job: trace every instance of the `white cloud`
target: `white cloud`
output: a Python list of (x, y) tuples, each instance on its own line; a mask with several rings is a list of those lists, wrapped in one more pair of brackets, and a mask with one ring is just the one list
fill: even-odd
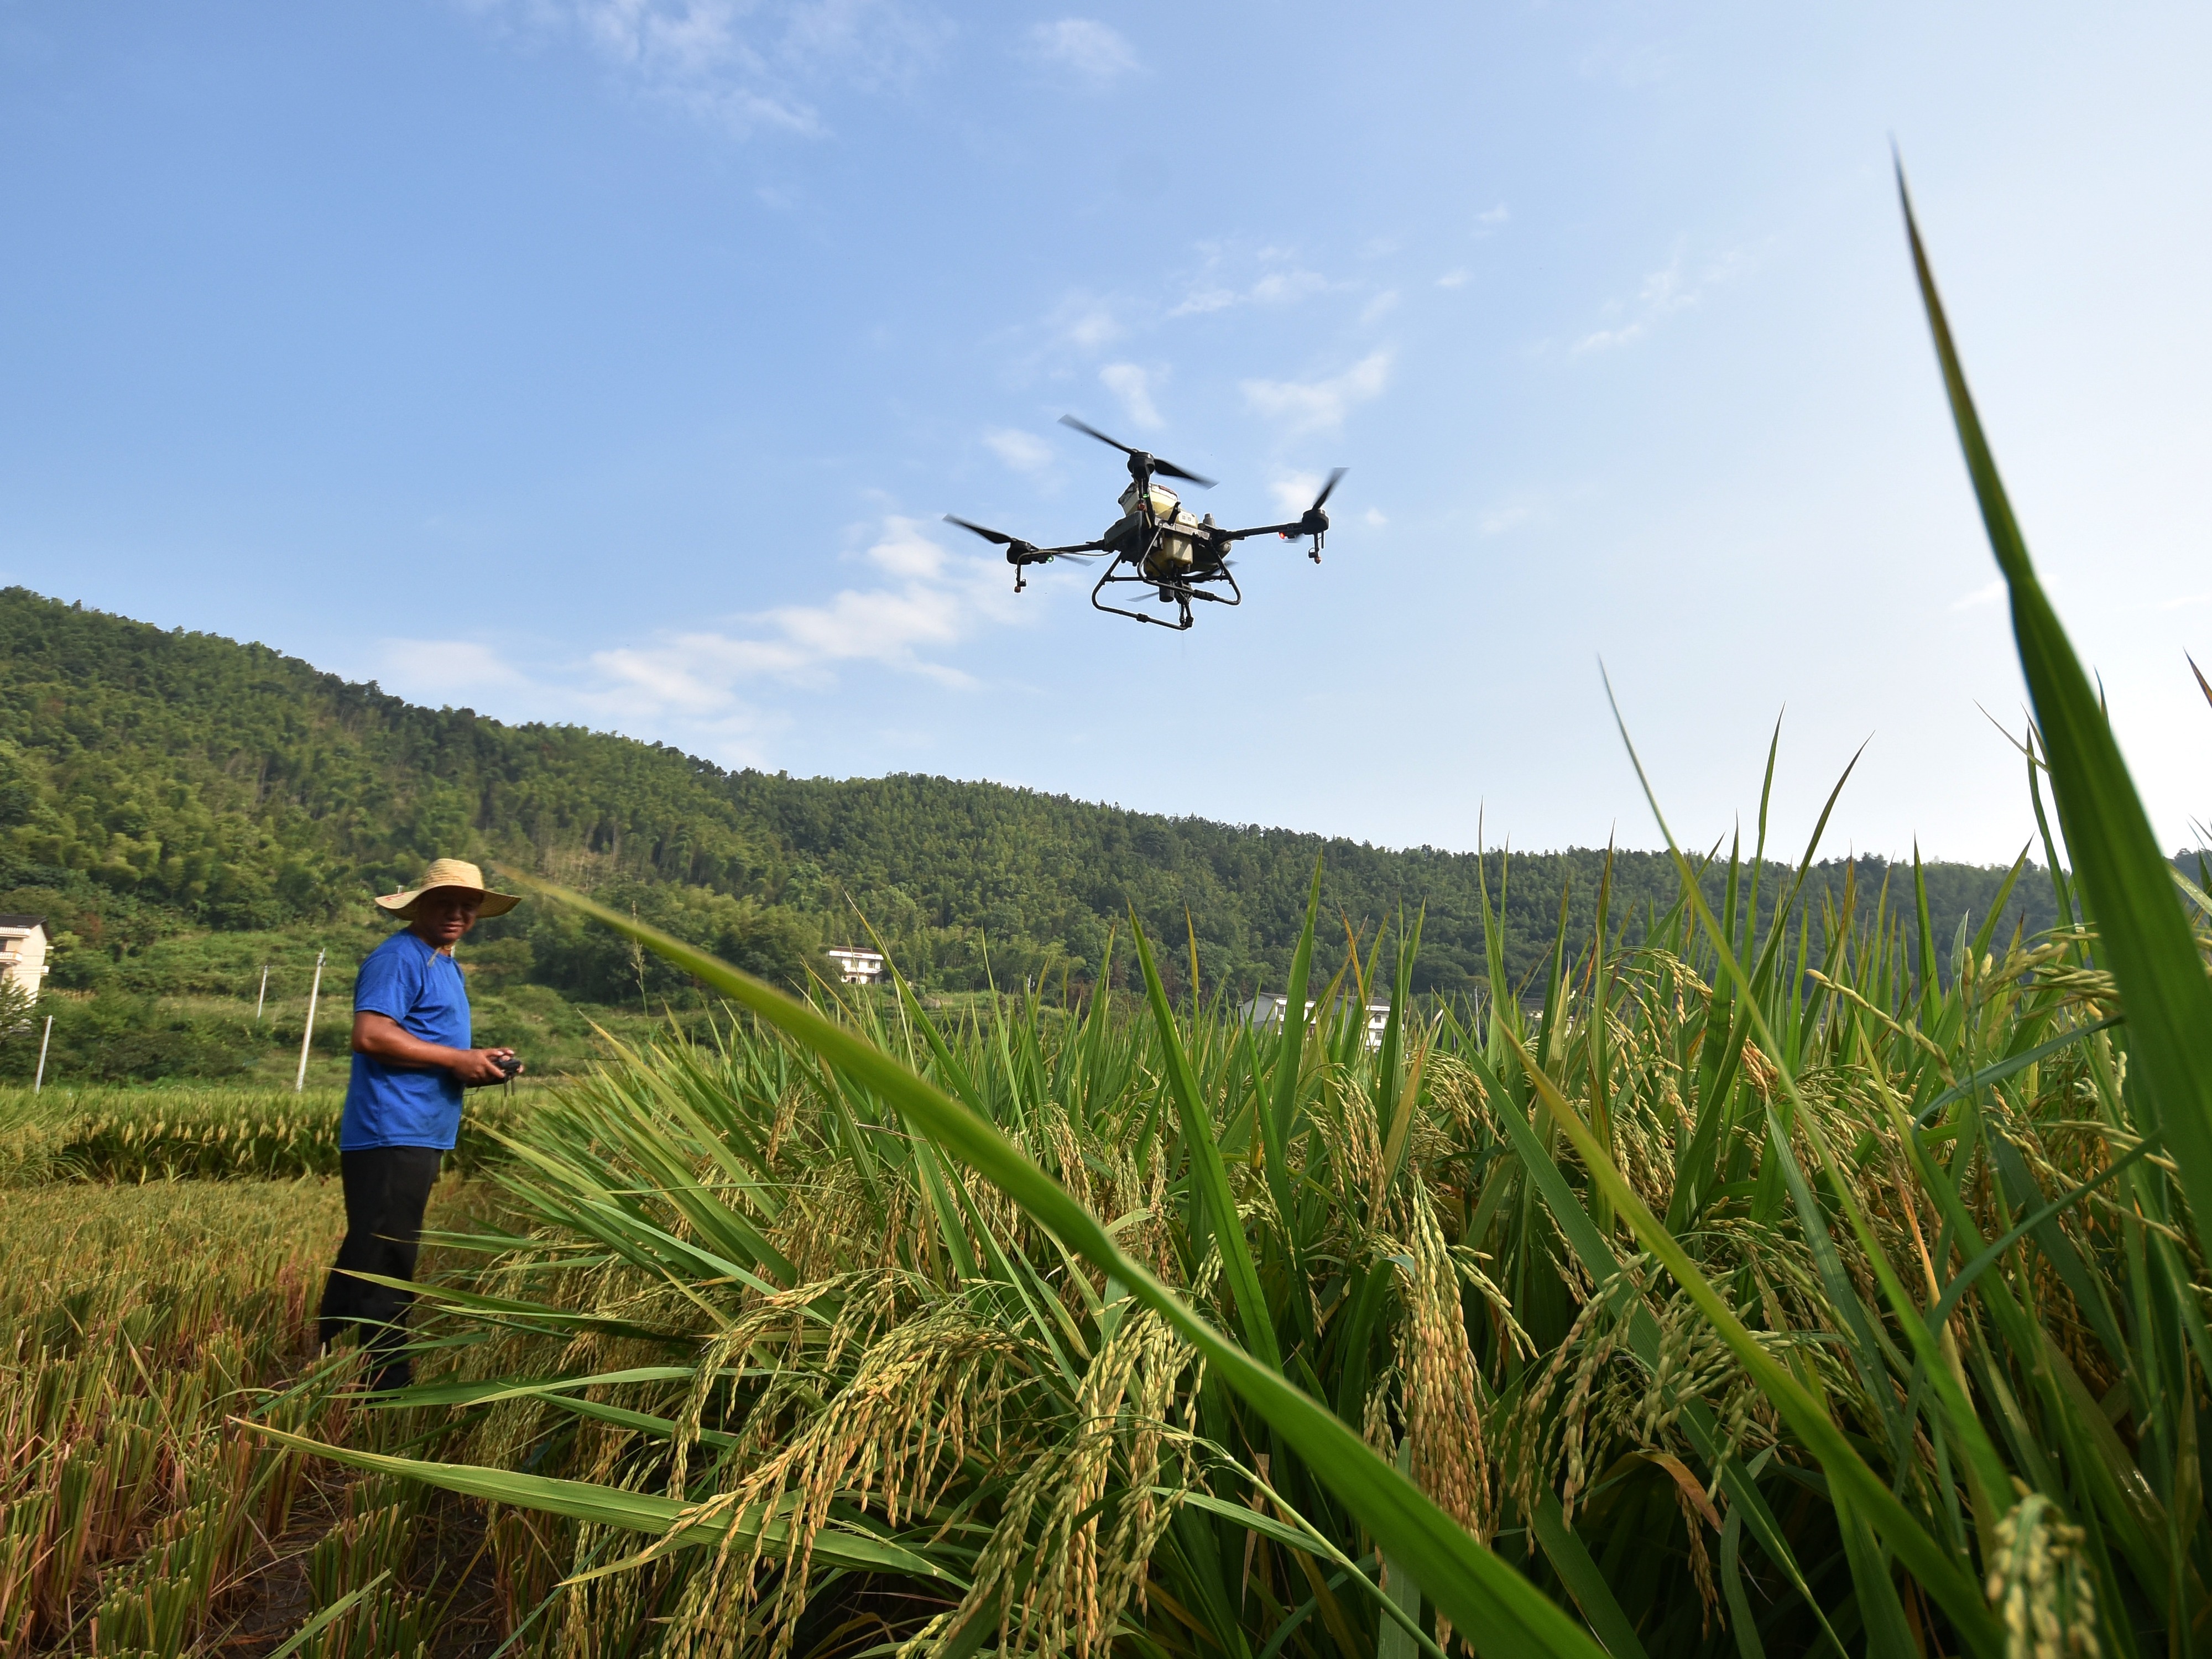
[(1120, 335), (1121, 330), (1111, 313), (1101, 307), (1086, 312), (1069, 323), (1066, 335), (1070, 343), (1087, 350), (1109, 343)]
[(778, 607), (751, 618), (760, 630), (746, 635), (702, 630), (673, 635), (648, 646), (623, 647), (594, 653), (590, 663), (602, 683), (601, 698), (633, 714), (675, 714), (697, 719), (736, 708), (738, 684), (764, 678), (810, 687), (830, 684), (839, 665), (872, 664), (956, 685), (973, 684), (965, 673), (924, 653), (957, 647), (986, 625), (1015, 621), (1015, 599), (1002, 565), (988, 558), (953, 553), (923, 535), (915, 520), (892, 516), (864, 557), (885, 580), (872, 586), (845, 588), (822, 604)]
[(2212, 600), (2212, 591), (2180, 596), (2161, 602), (2158, 607), (2160, 611), (2171, 611), (2191, 607)]
[(768, 759), (763, 739), (784, 720), (731, 695), (726, 683), (720, 683), (657, 651), (607, 653), (629, 656), (615, 673), (598, 663), (553, 665), (534, 674), (506, 659), (499, 647), (472, 641), (393, 638), (380, 641), (374, 659), (378, 680), (394, 694), (424, 702), (475, 707), (501, 719), (564, 722), (678, 737), (687, 747), (732, 765), (762, 764)]
[(589, 660), (601, 683), (598, 700), (631, 718), (672, 714), (695, 718), (723, 714), (735, 702), (732, 683), (764, 675), (794, 676), (805, 665), (802, 653), (771, 642), (736, 640), (715, 634), (678, 635), (650, 647), (617, 648), (594, 653)]
[(1322, 487), (1324, 475), (1306, 471), (1295, 471), (1278, 476), (1268, 485), (1279, 512), (1286, 518), (1293, 518), (1304, 512)]
[(1111, 301), (1078, 290), (1065, 296), (1044, 319), (1044, 331), (1054, 343), (1087, 351), (1096, 350), (1117, 338), (1123, 331)]
[(1302, 269), (1268, 272), (1242, 290), (1212, 280), (1195, 287), (1167, 313), (1170, 317), (1206, 313), (1243, 305), (1287, 305), (1328, 289), (1332, 284), (1318, 273)]
[(1328, 285), (1318, 274), (1304, 270), (1270, 273), (1255, 283), (1249, 296), (1252, 302), (1264, 304), (1285, 303), (1325, 289)]
[(379, 642), (380, 678), (406, 686), (408, 696), (450, 704), (458, 696), (520, 689), (529, 685), (528, 678), (503, 659), (494, 647), (474, 641), (394, 639)]
[(1955, 613), (1984, 607), (2004, 599), (2008, 586), (2002, 578), (1998, 578), (1954, 600), (1948, 607), (1949, 611)]
[(1033, 26), (1027, 35), (1027, 53), (1032, 59), (1070, 71), (1076, 78), (1101, 89), (1141, 66), (1131, 45), (1112, 27), (1096, 20), (1070, 17)]
[(1693, 276), (1685, 275), (1683, 257), (1679, 249), (1668, 265), (1647, 275), (1632, 304), (1613, 303), (1606, 309), (1624, 320), (1578, 338), (1571, 349), (1571, 355), (1583, 355), (1628, 344), (1643, 337), (1663, 319), (1696, 305), (1710, 289), (1733, 281), (1741, 270), (1742, 258), (1734, 250), (1722, 254)]
[(1147, 308), (1126, 295), (1078, 289), (1066, 291), (1044, 312), (1032, 319), (1012, 325), (998, 336), (998, 343), (1006, 353), (1008, 377), (1018, 385), (1040, 379), (1063, 382), (1072, 373), (1085, 373), (1131, 331), (1126, 320), (1131, 315), (1145, 318)]
[(1167, 314), (1171, 317), (1192, 314), (1200, 314), (1230, 308), (1242, 302), (1243, 296), (1233, 289), (1216, 286), (1194, 289)]
[(1028, 432), (1006, 428), (993, 428), (984, 433), (984, 441), (1006, 465), (1018, 471), (1037, 471), (1050, 465), (1054, 453), (1044, 441)]
[[(1327, 482), (1325, 473), (1296, 471), (1279, 474), (1271, 480), (1268, 489), (1283, 519), (1296, 519), (1311, 507)], [(1360, 522), (1373, 529), (1386, 526), (1389, 519), (1380, 509), (1370, 507), (1360, 515)], [(1341, 496), (1332, 496), (1339, 511), (1343, 506)]]
[(945, 548), (920, 533), (915, 521), (898, 517), (886, 519), (884, 536), (868, 549), (863, 556), (887, 574), (907, 580), (933, 580), (945, 575), (952, 557)]
[(1395, 309), (1399, 301), (1399, 295), (1395, 290), (1386, 290), (1374, 297), (1362, 311), (1359, 320), (1362, 325), (1371, 325)]
[(1501, 203), (1475, 216), (1476, 235), (1486, 235), (1493, 232), (1509, 222), (1510, 215), (1505, 204)]
[(1130, 420), (1139, 428), (1156, 430), (1164, 423), (1152, 399), (1153, 377), (1147, 370), (1134, 363), (1122, 362), (1107, 365), (1101, 369), (1099, 377), (1103, 384), (1121, 400)]
[(1241, 386), (1249, 405), (1261, 415), (1284, 422), (1292, 432), (1326, 429), (1339, 427), (1351, 406), (1377, 398), (1387, 384), (1392, 356), (1387, 350), (1373, 353), (1337, 377), (1310, 382), (1246, 380)]
[(943, 658), (982, 630), (1021, 620), (1007, 568), (998, 559), (950, 550), (925, 536), (915, 520), (890, 516), (861, 557), (874, 579), (844, 588), (818, 604), (786, 605), (736, 619), (729, 629), (696, 628), (598, 650), (583, 661), (529, 673), (508, 662), (494, 646), (469, 641), (393, 639), (380, 643), (381, 675), (404, 696), (447, 702), (492, 691), (505, 708), (527, 709), (526, 718), (570, 720), (632, 731), (675, 730), (733, 764), (760, 762), (760, 738), (784, 720), (744, 694), (766, 682), (817, 691), (834, 684), (840, 669), (867, 664), (958, 687), (974, 682)]
[(815, 137), (826, 129), (808, 91), (831, 83), (864, 88), (906, 81), (935, 54), (949, 31), (945, 23), (909, 0), (462, 0), (463, 7), (499, 33), (532, 40), (577, 40), (635, 88), (740, 137), (763, 130)]
[(1441, 276), (1436, 279), (1436, 287), (1450, 290), (1462, 286), (1469, 280), (1470, 272), (1464, 268), (1459, 268)]

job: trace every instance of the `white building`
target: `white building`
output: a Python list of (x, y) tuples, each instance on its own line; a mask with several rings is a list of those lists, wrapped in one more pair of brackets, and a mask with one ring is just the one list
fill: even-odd
[(849, 984), (872, 984), (886, 982), (889, 977), (885, 958), (880, 951), (853, 947), (830, 947), (823, 952), (840, 969), (843, 982)]
[[(1289, 998), (1284, 994), (1263, 993), (1239, 1006), (1241, 1018), (1266, 1030), (1280, 1030)], [(1370, 1002), (1365, 1005), (1367, 1027), (1366, 1047), (1370, 1050), (1379, 1049), (1389, 1013), (1389, 1002)], [(1315, 1000), (1308, 999), (1305, 1009), (1310, 1021), (1316, 1005)]]
[(49, 939), (44, 917), (28, 915), (0, 915), (0, 978), (22, 990), (27, 1000), (36, 1001), (47, 969), (46, 959)]

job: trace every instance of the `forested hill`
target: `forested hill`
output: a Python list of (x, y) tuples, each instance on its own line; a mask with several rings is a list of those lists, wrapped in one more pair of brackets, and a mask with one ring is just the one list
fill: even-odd
[[(986, 962), (1002, 986), (1032, 973), (1085, 981), (1105, 956), (1108, 931), (1136, 909), (1181, 981), (1192, 929), (1206, 984), (1281, 984), (1316, 856), (1325, 854), (1327, 910), (1371, 939), (1378, 925), (1425, 908), (1421, 988), (1459, 992), (1483, 976), (1477, 858), (1429, 849), (1389, 850), (1314, 835), (1146, 814), (1006, 787), (915, 775), (841, 781), (723, 769), (669, 748), (568, 726), (508, 726), (463, 709), (428, 710), (258, 646), (149, 626), (11, 589), (0, 591), (0, 911), (50, 911), (82, 951), (124, 954), (179, 928), (270, 928), (358, 912), (440, 854), (527, 867), (591, 890), (761, 970), (792, 975), (819, 945), (858, 939), (857, 906), (921, 981), (955, 988), (982, 983)], [(1486, 857), (1491, 900), (1505, 889), (1512, 975), (1527, 975), (1556, 929), (1563, 884), (1578, 933), (1592, 925), (1601, 852), (1549, 853)], [(585, 997), (612, 995), (635, 968), (624, 952), (534, 905), (482, 931), (522, 971)], [(1934, 932), (1948, 945), (1962, 915), (1981, 921), (2003, 872), (1938, 864), (1926, 872)], [(1662, 855), (1631, 852), (1615, 862), (1613, 916), (1631, 919), (1672, 901), (1676, 879)], [(2054, 915), (2049, 881), (2033, 872), (2015, 887), (2004, 922), (2045, 928)], [(1854, 873), (1863, 896), (1881, 887), (1881, 861), (1863, 860)], [(1841, 864), (1821, 867), (1820, 880), (1841, 888)]]

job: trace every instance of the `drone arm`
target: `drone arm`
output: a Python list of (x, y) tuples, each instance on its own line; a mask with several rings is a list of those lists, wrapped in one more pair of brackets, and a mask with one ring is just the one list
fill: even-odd
[(1298, 521), (1213, 532), (1217, 544), (1223, 546), (1253, 537), (1273, 534), (1293, 540), (1311, 537), (1312, 544), (1308, 555), (1316, 563), (1320, 562), (1322, 539), (1328, 526), (1328, 516), (1318, 507), (1310, 510)]
[(1312, 538), (1310, 556), (1318, 563), (1322, 539), (1331, 524), (1325, 507), (1347, 470), (1340, 466), (1332, 471), (1310, 507), (1295, 522), (1252, 527), (1240, 530), (1214, 532), (1215, 541), (1223, 545), (1255, 536), (1273, 533), (1288, 539)]
[(1030, 544), (1009, 538), (1005, 555), (1007, 562), (1016, 568), (1015, 592), (1019, 594), (1026, 586), (1022, 567), (1048, 562), (1056, 556), (1085, 554), (1102, 550), (1105, 544), (1097, 542), (1048, 548), (1038, 548)]
[(1216, 539), (1225, 542), (1234, 542), (1256, 536), (1269, 534), (1293, 537), (1307, 533), (1301, 522), (1294, 521), (1290, 523), (1264, 526), (1237, 530), (1224, 530), (1214, 532)]

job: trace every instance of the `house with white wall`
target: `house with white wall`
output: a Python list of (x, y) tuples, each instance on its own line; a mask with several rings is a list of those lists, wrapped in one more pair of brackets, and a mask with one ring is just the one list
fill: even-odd
[(37, 1000), (43, 979), (49, 970), (46, 960), (50, 940), (44, 916), (0, 914), (0, 980), (17, 987), (30, 1002)]
[[(1263, 993), (1239, 1006), (1239, 1014), (1245, 1021), (1268, 1030), (1279, 1030), (1289, 1003), (1285, 994)], [(1365, 1046), (1370, 1050), (1380, 1049), (1389, 1012), (1389, 1002), (1370, 1002), (1364, 1006), (1367, 1027)], [(1306, 1012), (1310, 1021), (1317, 1004), (1310, 998), (1306, 1002)]]
[(840, 969), (842, 981), (848, 984), (871, 984), (887, 982), (888, 972), (885, 959), (882, 952), (855, 947), (830, 947), (823, 952)]

